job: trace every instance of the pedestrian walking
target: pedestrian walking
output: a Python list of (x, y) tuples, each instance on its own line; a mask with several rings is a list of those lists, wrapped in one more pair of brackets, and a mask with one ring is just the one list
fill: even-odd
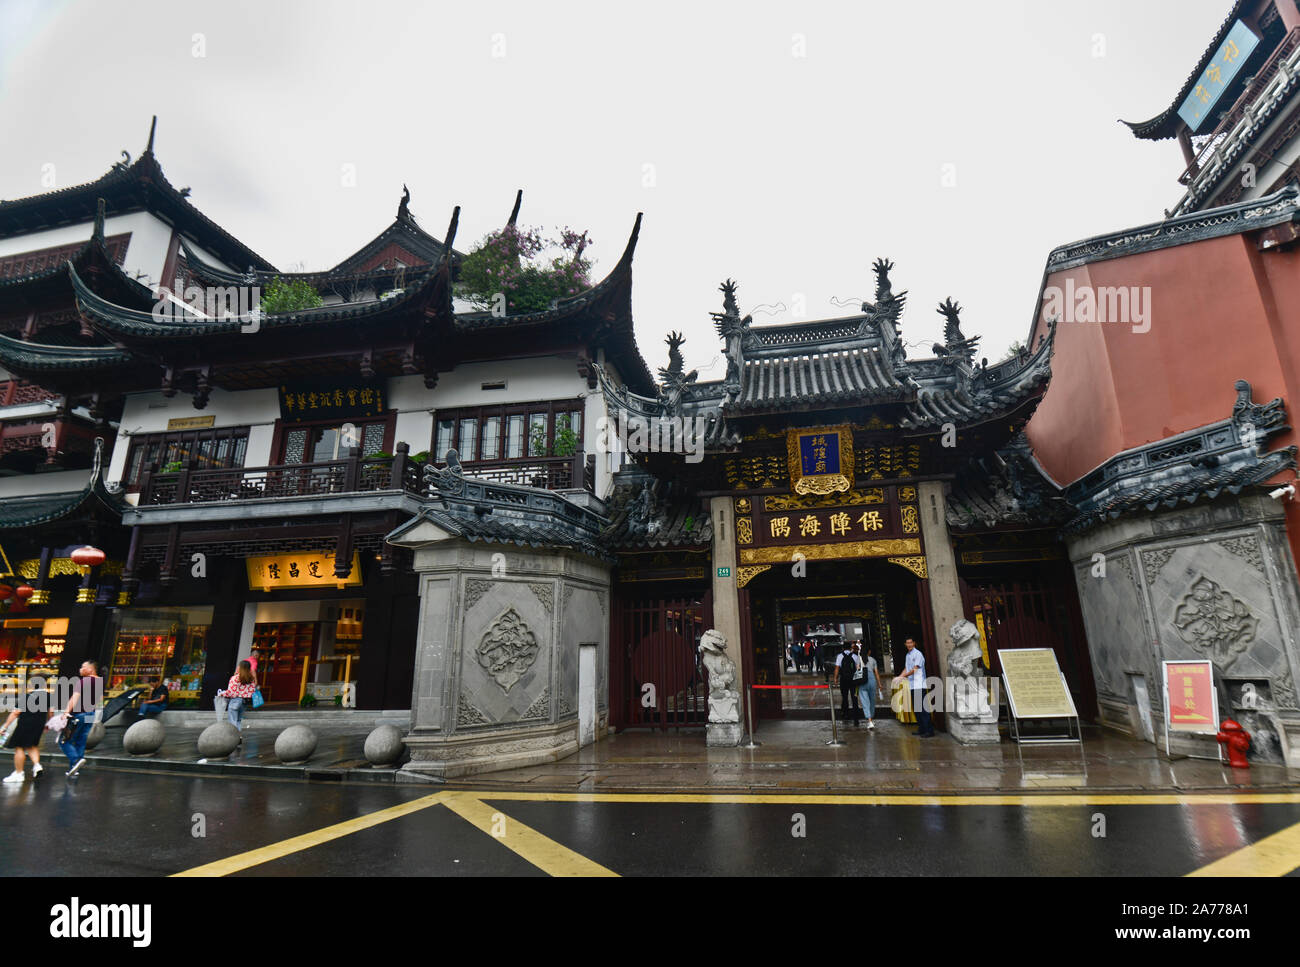
[(913, 734), (922, 737), (931, 737), (935, 735), (929, 711), (924, 708), (925, 668), (925, 659), (914, 638), (907, 638), (905, 642), (907, 652), (904, 670), (901, 677), (909, 679), (912, 697), (912, 705), (916, 716), (918, 728)]
[(845, 642), (842, 651), (836, 658), (834, 670), (834, 679), (840, 687), (842, 701), (841, 716), (847, 722), (850, 716), (850, 705), (852, 709), (852, 722), (855, 727), (860, 723), (861, 715), (857, 694), (858, 684), (854, 679), (861, 671), (859, 660), (849, 642)]
[(242, 732), (242, 719), (245, 706), (251, 700), (257, 685), (249, 660), (239, 661), (236, 673), (232, 676), (226, 688), (217, 692), (217, 696), (227, 698), (227, 713), (229, 722)]
[(875, 704), (879, 689), (877, 664), (870, 650), (866, 649), (860, 657), (863, 667), (863, 676), (859, 683), (859, 703), (866, 717), (867, 729), (874, 729), (874, 716)]
[(68, 719), (68, 724), (61, 736), (59, 745), (70, 766), (66, 774), (69, 778), (75, 776), (85, 763), (85, 748), (103, 693), (103, 680), (99, 675), (98, 662), (87, 660), (81, 664), (77, 681), (73, 685), (72, 694), (64, 711)]
[(32, 764), (31, 778), (35, 779), (44, 771), (40, 763), (39, 746), (45, 725), (52, 712), (44, 679), (35, 678), (29, 680), (26, 694), (20, 707), (11, 711), (4, 725), (4, 730), (12, 729), (5, 747), (14, 750), (14, 772), (4, 779), (3, 783), (19, 783), (25, 781), (25, 759), (30, 757)]

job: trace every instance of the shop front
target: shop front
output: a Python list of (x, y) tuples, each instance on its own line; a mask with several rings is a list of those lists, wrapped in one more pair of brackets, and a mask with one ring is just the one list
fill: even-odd
[(108, 697), (114, 697), (131, 688), (152, 685), (161, 678), (170, 691), (169, 708), (198, 707), (207, 661), (208, 640), (214, 609), (210, 605), (147, 608), (119, 608), (110, 617), (108, 638), (111, 650), (106, 674), (105, 689)]
[(247, 558), (246, 563), (251, 600), (245, 608), (245, 630), (239, 650), (241, 660), (256, 650), (258, 681), (267, 702), (275, 705), (356, 707), (361, 665), (361, 650), (367, 605), (360, 589), (364, 587), (359, 553), (354, 553), (349, 576), (341, 579), (334, 572), (334, 552), (324, 550)]
[(0, 694), (7, 700), (14, 698), (26, 688), (25, 683), (33, 677), (57, 675), (62, 654), (64, 650), (69, 622), (69, 618), (45, 618), (26, 615), (0, 619)]

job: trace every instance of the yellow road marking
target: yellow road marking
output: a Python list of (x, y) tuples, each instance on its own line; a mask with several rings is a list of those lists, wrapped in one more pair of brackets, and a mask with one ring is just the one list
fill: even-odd
[(383, 809), (330, 826), (220, 860), (173, 874), (179, 877), (226, 876), (342, 837), (422, 810), (438, 804), (447, 793), (441, 792)]
[[(591, 803), (680, 803), (703, 804), (1003, 806), (1192, 805), (1285, 804), (1300, 803), (1300, 793), (1273, 793), (1041, 795), (910, 795), (603, 793), (527, 792), (510, 790), (448, 790), (390, 807), (305, 834), (174, 874), (178, 876), (226, 876), (440, 804), (444, 805), (490, 836), (497, 812), (483, 800)], [(618, 875), (506, 815), (506, 837), (493, 837), (532, 864), (554, 876), (614, 876)], [(1300, 823), (1188, 875), (1282, 875), (1300, 866)]]
[[(586, 858), (520, 822), (493, 809), (472, 793), (444, 793), (443, 805), (483, 832), (488, 834), (530, 863), (552, 876), (593, 876), (612, 877), (618, 874)], [(495, 835), (494, 828), (502, 831), (502, 835)]]
[(1048, 806), (1134, 805), (1198, 805), (1279, 804), (1300, 803), (1300, 793), (1129, 794), (995, 795), (922, 795), (764, 794), (618, 793), (580, 793), (501, 790), (463, 790), (465, 795), (482, 800), (495, 801), (758, 804), (851, 805), (937, 805)]
[(1234, 852), (1206, 866), (1187, 874), (1192, 877), (1227, 876), (1277, 877), (1285, 875), (1300, 867), (1300, 822), (1290, 827)]

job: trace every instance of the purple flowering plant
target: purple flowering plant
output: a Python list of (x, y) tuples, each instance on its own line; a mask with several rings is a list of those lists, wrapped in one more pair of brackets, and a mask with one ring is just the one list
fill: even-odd
[(561, 230), (558, 238), (545, 238), (540, 228), (524, 228), (509, 224), (499, 231), (489, 234), (469, 253), (461, 264), (456, 294), (480, 309), (492, 309), (497, 293), (505, 294), (507, 315), (550, 309), (557, 301), (576, 295), (590, 287), (591, 260), (584, 257), (584, 252), (592, 243), (586, 231), (578, 232), (567, 227)]

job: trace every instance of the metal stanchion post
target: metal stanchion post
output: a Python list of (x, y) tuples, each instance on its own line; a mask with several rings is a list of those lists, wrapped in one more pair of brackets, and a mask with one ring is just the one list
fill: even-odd
[(753, 736), (752, 713), (752, 692), (753, 688), (751, 686), (750, 693), (745, 696), (746, 711), (749, 731), (749, 740), (747, 744), (741, 746), (741, 748), (753, 749), (758, 747), (762, 744), (755, 742)]
[(830, 682), (826, 682), (826, 687), (828, 695), (828, 703), (830, 707), (832, 726), (832, 739), (826, 743), (828, 746), (835, 747), (843, 746), (846, 744), (838, 740), (835, 714), (833, 698), (831, 694)]

